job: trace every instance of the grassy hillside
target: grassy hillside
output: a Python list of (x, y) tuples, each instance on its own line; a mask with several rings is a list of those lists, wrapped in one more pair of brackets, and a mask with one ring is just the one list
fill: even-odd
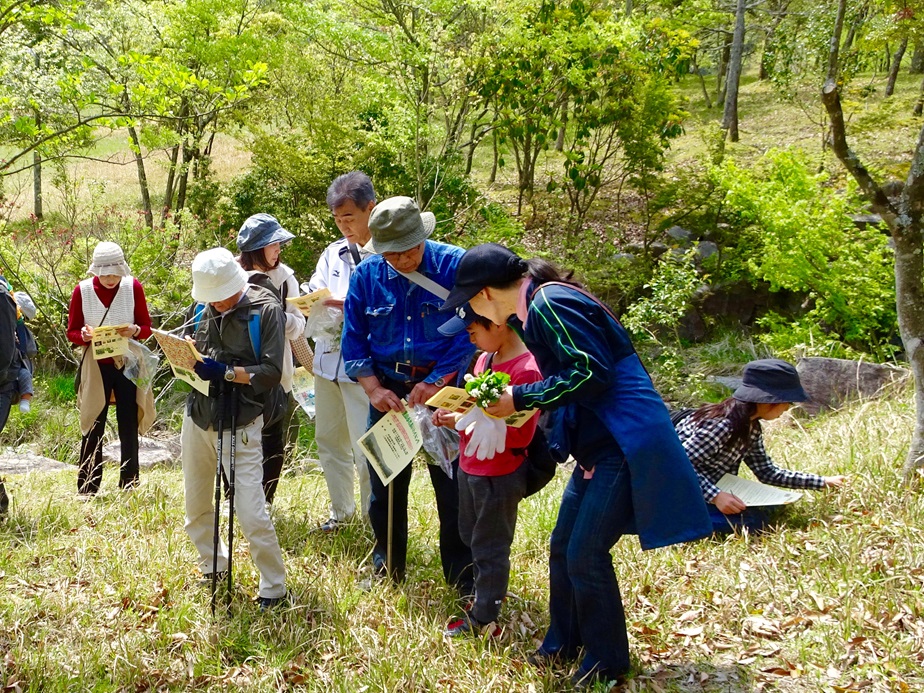
[[(9, 478), (15, 505), (0, 527), (0, 681), (7, 691), (226, 690), (233, 685), (247, 691), (558, 691), (568, 671), (541, 674), (524, 662), (547, 626), (547, 546), (565, 473), (537, 497), (523, 502), (514, 549), (511, 594), (502, 613), (504, 635), (498, 642), (444, 641), (440, 631), (459, 607), (440, 577), (435, 510), (425, 472), (418, 470), (413, 481), (408, 582), (361, 589), (371, 546), (370, 532), (358, 524), (331, 538), (311, 531), (326, 515), (326, 489), (319, 471), (303, 471), (282, 481), (274, 515), (296, 603), (282, 612), (262, 615), (252, 601), (258, 579), (242, 540), (236, 544), (234, 600), (230, 615), (210, 619), (207, 590), (198, 587), (193, 547), (183, 531), (182, 471), (172, 468), (145, 472), (137, 492), (118, 493), (114, 469), (107, 469), (102, 496), (89, 503), (76, 502), (74, 471)], [(924, 689), (924, 508), (920, 502), (921, 480), (911, 488), (901, 487), (898, 473), (912, 426), (910, 392), (891, 399), (859, 404), (813, 421), (789, 418), (771, 425), (767, 444), (779, 463), (809, 471), (850, 474), (847, 488), (808, 496), (790, 508), (778, 530), (760, 538), (741, 536), (642, 553), (634, 536), (623, 538), (613, 552), (630, 626), (631, 646), (639, 674), (628, 685), (630, 691), (911, 691)]]

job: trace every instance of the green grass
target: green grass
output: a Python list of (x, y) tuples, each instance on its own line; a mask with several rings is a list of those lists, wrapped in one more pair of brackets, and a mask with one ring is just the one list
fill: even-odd
[[(561, 473), (544, 492), (522, 504), (512, 562), (511, 595), (501, 615), (506, 634), (497, 642), (443, 640), (440, 630), (459, 607), (440, 575), (435, 508), (426, 473), (417, 469), (412, 486), (408, 583), (361, 590), (371, 546), (370, 532), (359, 523), (332, 537), (310, 531), (327, 515), (327, 490), (317, 469), (298, 462), (280, 484), (275, 519), (296, 603), (280, 613), (262, 615), (252, 601), (258, 578), (243, 541), (236, 543), (234, 597), (230, 615), (210, 618), (207, 590), (198, 587), (194, 550), (183, 530), (182, 472), (175, 467), (143, 471), (141, 488), (131, 494), (116, 491), (115, 469), (107, 469), (102, 496), (85, 505), (74, 500), (74, 471), (11, 477), (6, 484), (15, 499), (9, 518), (0, 525), (0, 684), (28, 691), (213, 690), (400, 691), (558, 691), (568, 671), (539, 673), (524, 662), (547, 626), (547, 546), (565, 476)], [(634, 537), (623, 538), (614, 551), (638, 674), (627, 687), (633, 691), (869, 690), (910, 691), (924, 688), (924, 555), (922, 483), (902, 487), (899, 472), (914, 419), (909, 393), (894, 399), (857, 404), (837, 414), (809, 421), (789, 418), (774, 424), (767, 435), (770, 449), (785, 466), (852, 477), (844, 489), (810, 495), (790, 508), (776, 531), (761, 537), (730, 537), (642, 553)]]

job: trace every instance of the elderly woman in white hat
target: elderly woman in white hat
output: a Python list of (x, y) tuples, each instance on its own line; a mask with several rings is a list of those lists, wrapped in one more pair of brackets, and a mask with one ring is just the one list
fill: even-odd
[(69, 306), (67, 336), (70, 341), (84, 350), (80, 368), (77, 398), (80, 414), (82, 437), (78, 475), (78, 494), (84, 497), (92, 496), (99, 491), (102, 480), (102, 444), (109, 403), (115, 401), (121, 456), (119, 488), (129, 489), (137, 485), (139, 479), (138, 446), (139, 430), (144, 431), (154, 422), (154, 404), (150, 389), (140, 390), (124, 375), (121, 357), (96, 360), (88, 352), (93, 328), (105, 325), (122, 326), (118, 331), (124, 337), (142, 340), (151, 335), (151, 321), (142, 284), (133, 277), (119, 245), (111, 242), (100, 242), (94, 250), (92, 262), (88, 270), (92, 277), (81, 281), (74, 289)]

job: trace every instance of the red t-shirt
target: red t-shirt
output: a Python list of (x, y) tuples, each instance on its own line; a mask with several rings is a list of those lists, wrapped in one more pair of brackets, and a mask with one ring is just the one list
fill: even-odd
[[(538, 421), (538, 413), (519, 428), (507, 426), (507, 433), (505, 451), (497, 454), (492, 459), (480, 460), (465, 453), (469, 437), (465, 432), (461, 432), (460, 451), (460, 467), (468, 474), (476, 476), (500, 476), (512, 473), (517, 470), (525, 458), (522, 453), (532, 440)], [(491, 367), (492, 371), (508, 373), (511, 377), (510, 384), (515, 385), (535, 382), (543, 379), (533, 356), (529, 351), (506, 362), (492, 362)], [(474, 369), (475, 374), (480, 374), (485, 370), (488, 354), (484, 353), (479, 356)], [(511, 452), (518, 449), (522, 452), (518, 453)]]

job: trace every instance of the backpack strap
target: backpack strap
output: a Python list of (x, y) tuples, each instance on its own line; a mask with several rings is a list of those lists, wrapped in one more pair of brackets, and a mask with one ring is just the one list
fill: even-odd
[(193, 329), (194, 333), (198, 331), (201, 321), (203, 315), (205, 311), (205, 304), (201, 302), (197, 302), (194, 308), (193, 325)]
[[(252, 308), (249, 313), (248, 320), (248, 331), (252, 348), (257, 359), (260, 360), (261, 350), (260, 314), (258, 309)], [(198, 301), (195, 305), (193, 320), (194, 332), (197, 332), (203, 315), (205, 311), (205, 304)]]
[(252, 348), (258, 361), (261, 357), (261, 344), (260, 321), (260, 315), (259, 310), (251, 307), (248, 318), (248, 330)]

